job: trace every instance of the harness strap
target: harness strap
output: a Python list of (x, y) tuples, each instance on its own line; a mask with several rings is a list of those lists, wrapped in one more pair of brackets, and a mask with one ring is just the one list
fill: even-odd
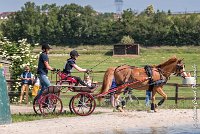
[(149, 89), (147, 90), (152, 91), (154, 87), (154, 84), (151, 84), (154, 82), (152, 76), (153, 75), (152, 71), (152, 67), (148, 65), (147, 64), (144, 68), (149, 79)]

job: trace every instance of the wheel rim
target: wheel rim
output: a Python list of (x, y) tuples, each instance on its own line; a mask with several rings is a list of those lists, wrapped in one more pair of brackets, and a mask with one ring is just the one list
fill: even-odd
[(34, 98), (33, 103), (33, 109), (36, 114), (41, 114), (38, 102), (37, 99), (38, 101), (37, 97), (38, 99), (38, 95)]
[(46, 95), (43, 97), (42, 98), (39, 105), (40, 109), (40, 111), (43, 115), (52, 114), (60, 114), (62, 111), (63, 107), (61, 99), (57, 96), (53, 94), (49, 94), (47, 95)]
[(86, 93), (81, 93), (77, 94), (77, 95), (73, 97), (72, 102), (72, 108), (74, 113), (81, 116), (86, 116), (92, 113), (94, 110), (96, 106), (96, 103), (94, 99), (90, 94)]
[(74, 95), (70, 100), (69, 104), (69, 108), (71, 113), (76, 113), (73, 111), (72, 104), (72, 100), (74, 99)]

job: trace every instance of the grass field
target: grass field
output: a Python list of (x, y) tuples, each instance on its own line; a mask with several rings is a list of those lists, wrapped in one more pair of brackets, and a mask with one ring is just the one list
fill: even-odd
[[(184, 58), (184, 62), (186, 67), (186, 71), (190, 71), (193, 75), (193, 67), (194, 63), (198, 68), (200, 65), (199, 59), (200, 55), (200, 47), (189, 46), (187, 47), (171, 47), (167, 46), (163, 47), (151, 47), (147, 48), (143, 47), (140, 48), (140, 55), (135, 57), (122, 57), (124, 56), (118, 57), (112, 56), (112, 46), (80, 46), (75, 48), (81, 54), (76, 62), (80, 67), (85, 68), (93, 68), (93, 76), (95, 81), (101, 82), (103, 78), (104, 73), (95, 73), (99, 71), (105, 71), (109, 67), (116, 67), (120, 65), (127, 64), (133, 66), (143, 67), (145, 65), (151, 65), (158, 64), (162, 63), (166, 61), (171, 57), (175, 56), (180, 59)], [(50, 64), (54, 67), (62, 69), (64, 66), (65, 62), (69, 57), (68, 53), (74, 48), (66, 47), (56, 47), (49, 53), (53, 53), (53, 55), (50, 55)], [(192, 107), (192, 100), (180, 100), (177, 106), (175, 106), (174, 100), (168, 100), (163, 107), (169, 107), (190, 108)], [(179, 97), (185, 98), (189, 97), (193, 97), (193, 93), (192, 88), (188, 87), (179, 88)], [(164, 91), (167, 93), (168, 97), (175, 97), (175, 87), (171, 86), (164, 86)], [(172, 76), (168, 82), (169, 83), (177, 83), (182, 84), (182, 78), (178, 77)], [(139, 97), (145, 97), (145, 92), (143, 91), (134, 90), (134, 94)], [(83, 73), (79, 73), (75, 69), (73, 75), (83, 77)], [(199, 93), (197, 93), (198, 97), (200, 97)], [(144, 104), (144, 101), (141, 102)], [(159, 95), (156, 96), (160, 97)]]

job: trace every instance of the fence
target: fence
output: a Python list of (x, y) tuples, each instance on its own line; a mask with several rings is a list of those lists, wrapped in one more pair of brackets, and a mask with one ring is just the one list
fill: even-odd
[[(175, 104), (178, 104), (178, 100), (184, 100), (182, 99), (187, 100), (193, 100), (194, 98), (192, 97), (186, 97), (188, 98), (184, 97), (179, 97), (179, 92), (180, 88), (187, 87), (191, 88), (191, 85), (182, 84), (174, 83), (167, 83), (166, 85), (173, 87), (174, 87), (174, 97), (168, 97), (168, 100), (174, 100)], [(13, 91), (9, 90), (8, 93), (9, 97), (11, 98), (15, 97), (19, 97), (20, 93), (20, 91)], [(12, 84), (16, 82), (20, 82), (20, 80), (7, 80), (7, 83)], [(138, 97), (139, 100), (145, 100), (145, 97)], [(103, 82), (98, 82), (98, 86), (101, 87), (102, 83)], [(51, 82), (55, 83), (57, 81), (53, 80)], [(200, 97), (198, 97), (195, 99), (200, 100)], [(199, 87), (199, 84), (196, 84), (197, 87)], [(161, 97), (156, 97), (159, 99), (161, 99)], [(29, 93), (31, 96), (31, 91), (29, 90), (30, 91)]]

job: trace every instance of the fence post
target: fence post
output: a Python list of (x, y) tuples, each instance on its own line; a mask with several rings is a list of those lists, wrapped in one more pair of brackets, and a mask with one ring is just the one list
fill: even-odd
[(6, 80), (3, 74), (3, 69), (1, 63), (0, 66), (0, 125), (4, 124), (8, 124), (11, 123), (11, 117), (10, 106), (8, 94), (6, 83)]
[(175, 93), (175, 103), (177, 106), (178, 100), (178, 84), (176, 84), (175, 88), (176, 86)]

